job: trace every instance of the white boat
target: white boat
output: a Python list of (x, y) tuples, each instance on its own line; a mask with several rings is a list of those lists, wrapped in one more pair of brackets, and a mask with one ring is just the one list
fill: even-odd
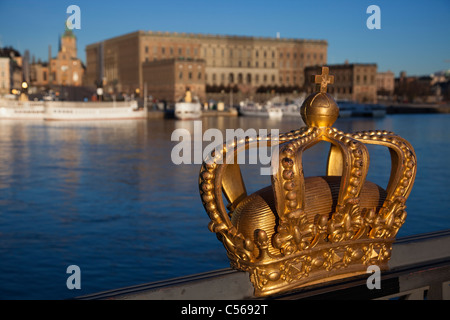
[(45, 103), (42, 101), (20, 101), (16, 100), (0, 99), (0, 119), (25, 120), (43, 120), (45, 111)]
[(189, 88), (187, 88), (184, 98), (175, 104), (174, 113), (175, 118), (182, 120), (191, 120), (200, 118), (202, 115), (202, 106), (199, 101), (197, 97), (192, 98), (192, 94)]
[(266, 106), (264, 106), (258, 103), (250, 102), (242, 102), (240, 105), (239, 112), (241, 115), (246, 116), (269, 117)]
[(281, 104), (274, 104), (270, 102), (263, 105), (256, 103), (251, 102), (241, 103), (239, 111), (241, 115), (245, 116), (262, 117), (267, 117), (275, 119), (279, 119), (283, 116), (283, 112)]
[(268, 115), (270, 119), (281, 119), (283, 116), (283, 112), (281, 108), (279, 107), (269, 107), (267, 110)]
[(294, 118), (301, 117), (300, 108), (301, 110), (301, 103), (300, 105), (292, 103), (292, 104), (285, 105), (282, 107), (283, 113), (283, 115), (287, 118)]
[(55, 101), (45, 101), (45, 111), (44, 120), (58, 120), (71, 121), (94, 120), (113, 120), (136, 119), (147, 119), (147, 110), (144, 108), (138, 108), (137, 101), (89, 102), (77, 102)]
[(184, 120), (188, 120), (197, 119), (201, 117), (202, 113), (202, 105), (198, 102), (178, 102), (175, 104), (174, 115), (177, 119)]

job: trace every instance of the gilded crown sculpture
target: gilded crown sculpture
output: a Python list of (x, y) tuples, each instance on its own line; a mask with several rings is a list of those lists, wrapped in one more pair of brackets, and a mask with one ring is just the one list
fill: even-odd
[[(224, 143), (220, 152), (213, 152), (210, 159), (203, 161), (199, 177), (199, 186), (202, 202), (211, 221), (208, 227), (224, 245), (232, 268), (248, 272), (256, 296), (264, 296), (296, 289), (308, 285), (366, 273), (368, 266), (377, 265), (382, 270), (387, 270), (393, 244), (396, 235), (406, 218), (405, 203), (411, 191), (416, 173), (416, 156), (413, 148), (408, 141), (391, 132), (379, 130), (345, 133), (331, 126), (339, 116), (339, 108), (331, 95), (327, 93), (327, 85), (334, 83), (334, 77), (330, 75), (327, 67), (322, 67), (322, 74), (312, 77), (318, 90), (306, 98), (301, 108), (301, 114), (306, 126), (275, 137), (247, 137), (239, 141)], [(263, 138), (270, 145), (278, 145), (279, 153), (271, 160), (279, 162), (271, 177), (272, 184), (248, 196), (239, 165), (226, 159), (235, 158), (237, 153), (257, 146)], [(368, 144), (386, 146), (390, 152), (391, 162), (390, 178), (386, 190), (367, 180), (369, 160)], [(330, 143), (325, 176), (304, 177), (302, 162), (303, 152), (321, 141)], [(225, 206), (223, 194), (228, 202)]]

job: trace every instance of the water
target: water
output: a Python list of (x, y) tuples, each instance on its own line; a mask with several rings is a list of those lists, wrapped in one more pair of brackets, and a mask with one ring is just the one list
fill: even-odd
[[(200, 201), (197, 183), (200, 164), (174, 165), (171, 161), (171, 150), (178, 142), (171, 142), (171, 134), (175, 128), (193, 129), (193, 122), (156, 119), (145, 121), (93, 122), (80, 123), (0, 121), (0, 299), (64, 299), (91, 293), (228, 267), (228, 262), (223, 246), (207, 228), (209, 220)], [(403, 236), (450, 228), (449, 172), (448, 167), (450, 115), (393, 115), (380, 119), (339, 119), (334, 126), (344, 131), (379, 129), (391, 130), (409, 140), (415, 148), (418, 159), (418, 172), (413, 190), (407, 203), (408, 217), (398, 236)], [(225, 133), (226, 128), (279, 129), (282, 133), (299, 127), (297, 120), (275, 120), (239, 117), (240, 118), (212, 117), (202, 119), (202, 129), (219, 128)], [(371, 147), (371, 166), (368, 179), (384, 186), (388, 183), (390, 163), (387, 151), (382, 148)], [(324, 173), (327, 144), (323, 142), (305, 153), (305, 175), (320, 175)], [(270, 184), (270, 177), (259, 175), (259, 166), (243, 165), (243, 173), (248, 191), (252, 192)], [(69, 290), (66, 285), (68, 265), (77, 264), (81, 270), (81, 290)]]

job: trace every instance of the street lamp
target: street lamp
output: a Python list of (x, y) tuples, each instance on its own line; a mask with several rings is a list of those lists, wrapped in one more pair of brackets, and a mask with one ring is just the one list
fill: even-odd
[(25, 81), (23, 81), (21, 85), (22, 89), (21, 92), (21, 96), (20, 98), (25, 101), (28, 100), (28, 83)]

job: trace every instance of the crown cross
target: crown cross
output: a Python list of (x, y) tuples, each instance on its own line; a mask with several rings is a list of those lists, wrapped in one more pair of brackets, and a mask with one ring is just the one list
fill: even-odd
[(326, 93), (328, 84), (333, 84), (334, 82), (334, 77), (333, 75), (329, 75), (329, 68), (327, 67), (322, 67), (322, 74), (320, 75), (315, 75), (314, 77), (314, 81), (319, 87), (320, 85), (320, 92), (322, 93)]

